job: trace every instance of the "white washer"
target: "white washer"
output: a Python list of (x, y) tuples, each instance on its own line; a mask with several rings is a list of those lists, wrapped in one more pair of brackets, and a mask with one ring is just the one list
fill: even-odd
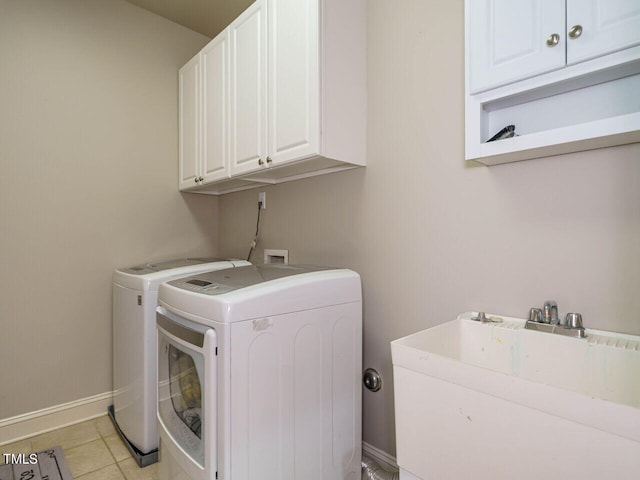
[(155, 312), (157, 304), (158, 288), (161, 282), (202, 272), (250, 264), (245, 261), (204, 258), (189, 258), (146, 264), (115, 270), (113, 274), (113, 366), (114, 404), (109, 412), (120, 433), (142, 467), (157, 460), (158, 437), (156, 416), (157, 408), (157, 374)]
[(202, 480), (325, 480), (361, 479), (361, 410), (362, 318), (361, 286), (359, 274), (345, 269), (269, 264), (243, 267), (203, 274), (165, 283), (160, 286), (157, 313), (158, 339), (158, 418), (160, 441), (159, 480), (181, 479)]

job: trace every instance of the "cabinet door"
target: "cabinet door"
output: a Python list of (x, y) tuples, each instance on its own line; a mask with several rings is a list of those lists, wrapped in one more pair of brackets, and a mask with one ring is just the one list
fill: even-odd
[(268, 150), (270, 159), (276, 164), (319, 154), (320, 131), (319, 118), (319, 94), (320, 82), (319, 59), (319, 0), (269, 0), (268, 6), (269, 24), (269, 97)]
[(230, 77), (231, 151), (231, 174), (235, 175), (252, 171), (262, 168), (259, 163), (266, 164), (266, 111), (267, 105), (266, 92), (266, 9), (264, 1), (258, 0), (240, 15), (230, 26), (230, 61), (231, 73)]
[(228, 60), (228, 30), (224, 30), (201, 51), (202, 85), (202, 173), (205, 183), (227, 177), (228, 151), (229, 142), (228, 133), (229, 120), (228, 91), (228, 77), (229, 71)]
[[(467, 0), (466, 5), (469, 37), (467, 41), (470, 92), (474, 93), (560, 68), (565, 65), (565, 0)], [(553, 34), (557, 35), (557, 43), (550, 41)]]
[(571, 64), (640, 44), (640, 0), (567, 0), (567, 63)]
[(196, 186), (199, 173), (200, 153), (199, 141), (200, 137), (200, 124), (199, 117), (200, 101), (199, 97), (200, 77), (200, 57), (196, 56), (183, 66), (179, 71), (179, 186), (179, 190)]

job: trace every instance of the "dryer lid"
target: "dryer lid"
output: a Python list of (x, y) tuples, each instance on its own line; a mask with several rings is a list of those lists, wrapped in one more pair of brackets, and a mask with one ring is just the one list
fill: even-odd
[(319, 271), (334, 270), (330, 267), (304, 265), (264, 264), (266, 265), (253, 265), (224, 270), (208, 272), (171, 281), (167, 283), (177, 288), (191, 291), (207, 295), (221, 295), (232, 291), (286, 277)]

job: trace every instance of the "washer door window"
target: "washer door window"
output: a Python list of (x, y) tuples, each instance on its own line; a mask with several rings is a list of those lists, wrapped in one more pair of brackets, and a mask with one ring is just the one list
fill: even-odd
[(197, 347), (190, 348), (188, 343), (178, 342), (159, 331), (158, 384), (158, 411), (160, 419), (176, 443), (198, 464), (204, 469), (204, 448), (205, 438), (204, 397), (205, 382), (204, 369), (204, 355), (197, 351)]

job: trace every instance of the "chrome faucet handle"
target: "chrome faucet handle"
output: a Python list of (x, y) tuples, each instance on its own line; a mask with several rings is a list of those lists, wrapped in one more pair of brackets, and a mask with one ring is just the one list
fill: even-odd
[(582, 318), (581, 314), (577, 313), (568, 313), (566, 316), (565, 323), (565, 327), (568, 328), (579, 329), (583, 328)]
[(582, 318), (581, 314), (577, 313), (568, 313), (565, 320), (564, 331), (569, 332), (574, 336), (578, 338), (586, 338), (587, 336), (585, 328), (583, 327)]
[(549, 300), (544, 303), (543, 310), (543, 323), (547, 323), (549, 324), (556, 325), (559, 323), (557, 302), (553, 300)]
[(542, 323), (542, 310), (534, 307), (529, 310), (529, 316), (528, 321), (532, 322), (541, 323)]

